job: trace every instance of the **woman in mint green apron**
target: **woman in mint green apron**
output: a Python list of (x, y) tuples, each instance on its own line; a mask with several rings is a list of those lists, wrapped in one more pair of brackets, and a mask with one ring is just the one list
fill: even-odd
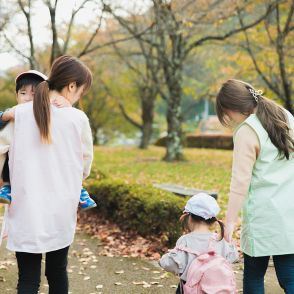
[(270, 256), (272, 255), (279, 283), (286, 293), (294, 293), (294, 152), (294, 119), (292, 114), (272, 101), (262, 96), (261, 91), (257, 91), (249, 84), (236, 80), (228, 80), (222, 87), (217, 95), (216, 104), (217, 114), (221, 123), (226, 126), (232, 125), (236, 126), (234, 133), (234, 149), (232, 175), (230, 193), (226, 222), (226, 238), (230, 240), (240, 210), (242, 209), (241, 242), (241, 248), (244, 253), (244, 268), (243, 291), (246, 294), (264, 293), (264, 276), (267, 269)]

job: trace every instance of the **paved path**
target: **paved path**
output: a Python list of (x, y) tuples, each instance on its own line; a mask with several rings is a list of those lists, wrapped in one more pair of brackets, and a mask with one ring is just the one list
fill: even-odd
[[(176, 277), (171, 274), (166, 273), (157, 267), (156, 263), (152, 263), (136, 258), (99, 256), (99, 251), (101, 251), (101, 244), (97, 243), (97, 239), (93, 239), (81, 233), (77, 233), (75, 241), (71, 248), (69, 256), (69, 265), (70, 293), (75, 294), (111, 294), (115, 293), (124, 294), (140, 294), (146, 293), (159, 294), (164, 293), (168, 294), (176, 292), (174, 288), (178, 281)], [(15, 287), (17, 279), (17, 269), (14, 255), (5, 249), (3, 245), (0, 251), (0, 294), (16, 293)], [(275, 276), (274, 269), (270, 266), (266, 279), (266, 293), (271, 294), (278, 294), (283, 293), (278, 287)], [(242, 271), (240, 263), (235, 266), (238, 283), (238, 288), (241, 289)], [(43, 275), (41, 285), (40, 294), (48, 293), (48, 286), (46, 280)]]

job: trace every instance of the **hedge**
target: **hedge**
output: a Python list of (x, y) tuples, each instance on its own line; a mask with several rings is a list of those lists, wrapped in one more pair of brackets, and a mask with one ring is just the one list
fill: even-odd
[[(226, 134), (202, 134), (200, 135), (189, 135), (184, 139), (183, 144), (185, 147), (192, 148), (206, 148), (219, 149), (232, 150), (233, 148), (233, 142), (232, 135)], [(158, 139), (155, 143), (156, 146), (165, 147), (166, 145), (166, 137), (165, 137)]]
[(106, 179), (104, 180), (97, 180), (91, 179), (87, 181), (85, 186), (90, 194), (97, 203), (97, 208), (99, 212), (103, 214), (108, 218), (128, 229), (134, 230), (143, 236), (152, 235), (165, 235), (168, 244), (173, 244), (181, 233), (181, 227), (179, 223), (179, 218), (182, 212), (186, 202), (185, 198), (177, 196), (171, 193), (153, 187), (149, 185), (127, 184), (123, 181)]

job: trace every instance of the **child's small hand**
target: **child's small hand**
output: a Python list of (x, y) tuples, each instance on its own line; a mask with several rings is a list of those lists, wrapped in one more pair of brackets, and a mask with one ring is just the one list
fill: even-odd
[(13, 120), (14, 120), (15, 116), (15, 108), (16, 106), (13, 107), (13, 108), (6, 110), (3, 114), (1, 118), (1, 120), (7, 122)]
[(71, 107), (72, 106), (68, 100), (62, 96), (57, 96), (59, 97), (55, 97), (52, 101), (52, 104), (59, 108), (67, 107)]

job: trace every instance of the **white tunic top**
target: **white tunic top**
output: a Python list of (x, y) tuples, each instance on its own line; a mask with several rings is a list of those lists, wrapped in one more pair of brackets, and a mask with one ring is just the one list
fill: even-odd
[(8, 232), (7, 249), (14, 251), (36, 253), (42, 253), (60, 249), (70, 245), (73, 240), (75, 231), (77, 212), (83, 177), (88, 176), (93, 155), (92, 150), (91, 130), (87, 116), (81, 111), (74, 108), (57, 108), (51, 105), (51, 130), (53, 143), (49, 145), (41, 143), (39, 130), (34, 119), (32, 103), (26, 103), (16, 107), (14, 132), (9, 151), (9, 162), (12, 191), (12, 202), (9, 209), (7, 222), (8, 226)]

